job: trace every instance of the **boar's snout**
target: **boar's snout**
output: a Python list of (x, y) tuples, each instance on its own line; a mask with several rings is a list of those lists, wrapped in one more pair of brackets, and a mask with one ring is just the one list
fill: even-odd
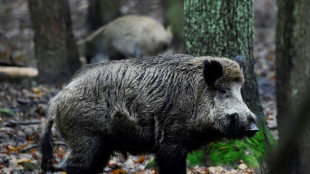
[(259, 130), (257, 126), (256, 122), (251, 115), (248, 120), (249, 120), (249, 126), (247, 130), (246, 131), (246, 136), (251, 137), (255, 135)]
[(227, 136), (231, 138), (235, 138), (240, 139), (246, 137), (251, 137), (255, 135), (259, 130), (257, 126), (256, 119), (255, 115), (251, 113), (247, 116), (243, 116), (246, 114), (234, 113), (232, 114), (227, 114), (226, 117), (227, 121), (228, 119), (228, 124), (225, 130), (226, 137)]
[(250, 128), (246, 131), (246, 135), (249, 137), (251, 137), (255, 135), (257, 131), (258, 133), (259, 130), (256, 124), (254, 123), (250, 125)]

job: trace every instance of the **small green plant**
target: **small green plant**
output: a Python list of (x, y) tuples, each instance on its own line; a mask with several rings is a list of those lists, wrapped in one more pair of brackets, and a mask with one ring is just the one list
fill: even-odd
[(0, 108), (0, 113), (3, 113), (9, 115), (13, 115), (13, 112), (11, 110), (7, 109)]

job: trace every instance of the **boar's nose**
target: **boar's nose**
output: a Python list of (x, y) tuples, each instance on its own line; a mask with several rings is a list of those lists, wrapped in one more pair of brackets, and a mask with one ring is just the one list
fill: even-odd
[(258, 133), (259, 130), (256, 124), (254, 123), (252, 123), (249, 128), (246, 132), (246, 135), (249, 137), (251, 137), (255, 135), (257, 131)]

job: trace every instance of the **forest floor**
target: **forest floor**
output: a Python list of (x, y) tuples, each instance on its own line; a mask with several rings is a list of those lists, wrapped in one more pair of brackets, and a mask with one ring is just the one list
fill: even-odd
[[(65, 85), (46, 85), (38, 84), (34, 81), (30, 79), (25, 79), (12, 82), (0, 82), (0, 173), (38, 173), (39, 167), (40, 154), (38, 150), (39, 137), (46, 121), (45, 117), (49, 100)], [(275, 83), (275, 32), (274, 28), (275, 18), (275, 9), (274, 1), (263, 0), (255, 4), (255, 42), (254, 53), (256, 60), (256, 67), (257, 79), (263, 107), (267, 123), (275, 137), (277, 138), (276, 110)], [(35, 67), (35, 63), (33, 51), (34, 46), (32, 40), (33, 36), (26, 1), (18, 0), (12, 1), (4, 0), (0, 0), (0, 51), (2, 58), (13, 59), (16, 64), (25, 65)], [(151, 169), (146, 169), (146, 165), (152, 157), (148, 155), (136, 156), (130, 156), (126, 159), (117, 153), (109, 162), (108, 166), (105, 169), (105, 173), (157, 173)], [(71, 6), (77, 7), (72, 10), (73, 27), (75, 35), (78, 40), (85, 37), (86, 29), (82, 25), (85, 20), (87, 5), (87, 1), (73, 0), (69, 0)], [(249, 168), (241, 161), (239, 166), (233, 169), (222, 166), (197, 166), (187, 169), (187, 173), (212, 173), (217, 174), (228, 173), (232, 174), (237, 173), (255, 173), (255, 170)], [(66, 151), (66, 147), (60, 136), (54, 130), (54, 138), (58, 145), (55, 145), (55, 162), (58, 163), (65, 158)], [(83, 21), (79, 23), (75, 21)]]

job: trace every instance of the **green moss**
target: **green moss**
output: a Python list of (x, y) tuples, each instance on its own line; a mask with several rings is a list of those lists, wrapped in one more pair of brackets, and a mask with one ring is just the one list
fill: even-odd
[[(276, 144), (275, 140), (268, 130), (266, 130), (266, 136), (264, 135), (263, 131), (259, 131), (254, 137), (241, 140), (227, 140), (222, 142), (218, 142), (209, 144), (206, 151), (204, 151), (204, 154), (208, 154), (211, 164), (211, 165), (215, 165), (235, 167), (240, 164), (240, 160), (243, 160), (245, 164), (252, 168), (256, 168), (260, 166), (260, 162), (262, 162), (265, 158), (268, 153)], [(188, 161), (189, 158), (194, 159), (199, 159), (196, 161), (192, 159), (192, 166), (197, 165), (201, 165), (203, 159), (201, 156), (201, 150), (192, 153), (188, 155)], [(269, 140), (267, 142), (266, 138)]]
[(9, 115), (13, 115), (13, 112), (11, 110), (7, 109), (0, 108), (0, 113), (3, 113)]
[(187, 156), (187, 164), (190, 168), (191, 167), (198, 165), (202, 165), (203, 163), (204, 154), (205, 154), (203, 150), (199, 150), (195, 151), (191, 153), (190, 152)]

